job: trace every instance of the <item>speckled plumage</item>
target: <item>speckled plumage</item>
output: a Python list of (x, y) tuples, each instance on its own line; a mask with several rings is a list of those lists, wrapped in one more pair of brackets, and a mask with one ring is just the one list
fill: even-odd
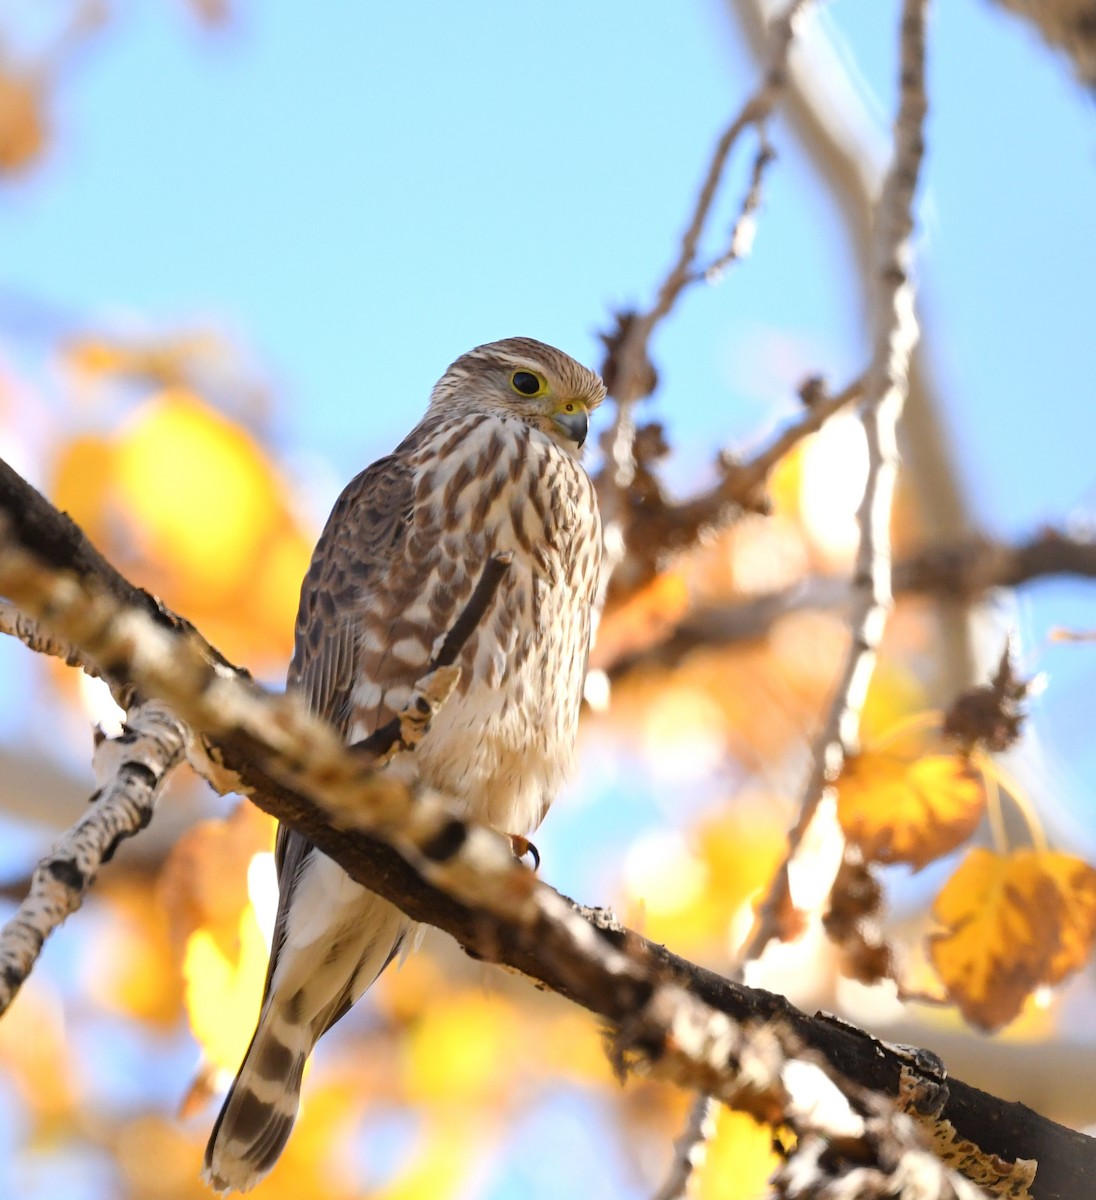
[[(288, 684), (354, 743), (397, 714), (469, 598), (490, 555), (511, 550), (514, 560), (489, 608), (460, 653), (460, 684), (413, 755), (399, 756), (387, 769), (436, 788), (476, 817), (509, 834), (528, 834), (540, 823), (572, 763), (600, 562), (601, 538), (596, 499), (563, 410), (589, 412), (605, 392), (597, 376), (558, 350), (533, 340), (515, 338), (478, 347), (452, 364), (433, 391), (428, 412), (393, 454), (376, 462), (347, 485), (327, 523), (304, 581)], [(206, 1155), (206, 1180), (218, 1190), (246, 1190), (269, 1171), (283, 1148), (295, 1118), (304, 1063), (318, 1037), (344, 1014), (387, 965), (408, 933), (409, 921), (397, 908), (357, 884), (300, 836), (283, 827), (278, 834), (277, 859), (281, 895), (264, 1000), (256, 1034), (211, 1136)], [(522, 370), (541, 379), (545, 394), (531, 398), (518, 393), (511, 381)]]

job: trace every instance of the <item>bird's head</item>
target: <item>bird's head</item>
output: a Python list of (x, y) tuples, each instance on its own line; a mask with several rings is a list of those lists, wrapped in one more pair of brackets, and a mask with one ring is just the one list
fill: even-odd
[(576, 455), (587, 438), (589, 413), (605, 399), (605, 387), (598, 375), (558, 349), (529, 338), (512, 338), (482, 345), (455, 360), (434, 389), (430, 407), (450, 411), (457, 408), (498, 413), (518, 419), (539, 430)]

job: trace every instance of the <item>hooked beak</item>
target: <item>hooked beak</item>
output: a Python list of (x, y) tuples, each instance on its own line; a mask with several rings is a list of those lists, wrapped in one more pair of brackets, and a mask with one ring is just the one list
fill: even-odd
[(587, 438), (589, 421), (586, 409), (576, 403), (572, 412), (560, 411), (553, 416), (553, 421), (568, 440), (574, 442), (580, 449)]

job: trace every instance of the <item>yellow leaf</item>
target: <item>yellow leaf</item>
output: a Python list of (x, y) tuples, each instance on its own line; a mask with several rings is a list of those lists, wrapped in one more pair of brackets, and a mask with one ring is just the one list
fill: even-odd
[(268, 949), (253, 910), (248, 906), (240, 916), (238, 928), (240, 951), (236, 959), (226, 955), (212, 934), (202, 927), (194, 931), (187, 941), (183, 967), (186, 984), (186, 1004), (193, 1033), (209, 1060), (226, 1071), (235, 1071), (241, 1061), (256, 1024), (267, 966)]
[(1063, 905), (1057, 879), (1046, 870), (1045, 853), (1024, 849), (1004, 857), (981, 847), (970, 851), (938, 896), (933, 907), (934, 917), (949, 930), (929, 937), (929, 955), (938, 974), (966, 1019), (987, 1031), (1001, 1027), (1018, 1015), (1026, 997), (1037, 987), (1048, 982), (1062, 942)]
[(511, 1005), (501, 996), (467, 992), (445, 997), (444, 1001), (428, 1008), (410, 1031), (406, 1046), (405, 1081), (409, 1097), (437, 1105), (483, 1106), (498, 1100), (508, 1089), (519, 1061), (520, 1027)]
[(925, 755), (910, 760), (907, 756), (869, 750), (850, 760), (837, 784), (838, 818), (848, 840), (859, 847), (866, 859), (884, 863), (907, 862), (916, 870), (954, 849), (969, 837), (980, 820), (985, 807), (985, 793), (982, 780), (966, 760), (958, 755)]
[(1060, 899), (1060, 944), (1049, 965), (1046, 982), (1053, 986), (1084, 964), (1091, 952), (1096, 935), (1096, 870), (1082, 860), (1061, 852), (1043, 851), (1038, 856), (1039, 865), (1058, 888)]
[(228, 958), (238, 954), (238, 931), (240, 914), (248, 904), (248, 867), (255, 854), (273, 849), (276, 822), (249, 802), (241, 801), (228, 818), (213, 818), (198, 823), (178, 839), (162, 869), (158, 883), (158, 897), (170, 919), (177, 945), (182, 945), (197, 928), (206, 928)]
[(117, 479), (120, 506), (134, 517), (149, 551), (174, 563), (189, 588), (210, 606), (233, 591), (252, 572), (255, 547), (265, 541), (277, 517), (276, 485), (266, 460), (246, 432), (185, 390), (171, 389), (160, 394), (139, 408), (117, 448)]
[(765, 1182), (780, 1163), (772, 1147), (773, 1135), (770, 1127), (758, 1123), (746, 1114), (738, 1113), (721, 1106), (718, 1111), (715, 1135), (708, 1145), (706, 1158), (700, 1174), (698, 1194), (700, 1200), (760, 1200), (769, 1193)]
[(57, 507), (68, 514), (78, 523), (97, 546), (103, 547), (108, 540), (111, 521), (110, 503), (114, 470), (113, 463), (114, 448), (106, 438), (85, 434), (65, 443), (55, 463), (52, 498)]
[(689, 590), (684, 575), (678, 570), (669, 570), (658, 575), (622, 604), (611, 605), (599, 629), (597, 643), (592, 651), (591, 666), (598, 667), (643, 650), (659, 641), (681, 619), (689, 605)]
[[(300, 583), (309, 561), (313, 539), (296, 518), (278, 468), (246, 428), (216, 412), (194, 393), (176, 386), (162, 390), (139, 405), (115, 438), (79, 436), (63, 448), (55, 466), (53, 493), (113, 562), (189, 617), (228, 655), (246, 660), (259, 670), (289, 655)], [(169, 347), (162, 355), (182, 354), (184, 349)], [(97, 362), (103, 359), (101, 350), (91, 357)]]
[(100, 898), (107, 900), (112, 927), (88, 967), (87, 989), (102, 1003), (129, 1016), (167, 1025), (178, 1021), (183, 992), (178, 967), (176, 945), (171, 941), (169, 916), (145, 883), (109, 880), (98, 889)]
[(124, 1123), (118, 1131), (114, 1147), (114, 1162), (128, 1185), (127, 1194), (141, 1197), (145, 1200), (175, 1200), (200, 1194), (195, 1184), (195, 1177), (200, 1170), (201, 1157), (199, 1148), (173, 1123), (156, 1114), (146, 1113)]
[(27, 982), (0, 1024), (0, 1068), (7, 1088), (14, 1091), (13, 1101), (25, 1121), (61, 1124), (65, 1116), (86, 1102), (85, 1084), (74, 1061), (65, 1019), (65, 1010), (60, 998), (36, 972)]

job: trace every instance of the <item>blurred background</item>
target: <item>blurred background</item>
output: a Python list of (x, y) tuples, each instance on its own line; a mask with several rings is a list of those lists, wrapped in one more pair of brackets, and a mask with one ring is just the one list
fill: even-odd
[[(446, 364), (474, 344), (518, 334), (541, 338), (597, 367), (615, 311), (648, 304), (673, 257), (713, 143), (761, 76), (756, 0), (626, 1), (306, 6), (211, 0), (156, 4), (3, 0), (0, 20), (0, 454), (75, 517), (120, 569), (192, 619), (225, 654), (277, 686), (284, 677), (300, 580), (319, 527), (343, 484), (412, 428)], [(802, 610), (712, 645), (659, 652), (683, 617), (849, 570), (864, 463), (856, 424), (838, 419), (781, 466), (773, 482), (774, 516), (744, 519), (681, 558), (607, 618), (596, 660), (602, 704), (585, 715), (579, 774), (537, 837), (546, 880), (584, 902), (603, 904), (682, 954), (724, 969), (750, 922), (750, 903), (778, 858), (845, 641), (841, 609)], [(1033, 29), (986, 0), (939, 4), (931, 24), (928, 147), (917, 244), (923, 326), (895, 530), (899, 553), (972, 531), (1015, 542), (1046, 527), (1083, 534), (1094, 518), (1096, 124), (1090, 93)], [(22, 1199), (200, 1198), (200, 1150), (257, 1011), (270, 909), (270, 823), (177, 774), (151, 827), (104, 870), (88, 904), (57, 935), (0, 1029), (0, 1192)], [(614, 1081), (592, 1019), (521, 981), (469, 963), (439, 934), (323, 1041), (306, 1083), (303, 1116), (283, 1160), (256, 1197), (649, 1197), (665, 1171), (689, 1099), (659, 1084)], [(775, 152), (750, 257), (685, 297), (652, 345), (661, 383), (639, 418), (663, 424), (665, 486), (682, 497), (713, 483), (720, 449), (746, 454), (799, 412), (798, 385), (818, 373), (838, 389), (861, 372), (870, 354), (863, 267), (868, 205), (885, 164), (894, 99), (898, 4), (835, 0), (804, 23), (791, 105), (769, 131)], [(1090, 733), (1096, 646), (1052, 634), (1096, 629), (1091, 583), (1045, 580), (958, 614), (923, 600), (900, 602), (865, 716), (868, 735), (943, 702), (994, 663), (1012, 629), (1023, 673), (1046, 676), (1025, 740), (1008, 758), (1055, 842), (1093, 858), (1096, 743)], [(892, 987), (850, 985), (816, 930), (768, 954), (749, 978), (806, 1006), (840, 1011), (890, 1040), (924, 1043), (943, 1053), (953, 1074), (1079, 1126), (1096, 1120), (1081, 1073), (1091, 1038), (1092, 977), (1040, 996), (994, 1041), (968, 1033), (952, 1010), (898, 1005)], [(92, 724), (114, 720), (97, 688), (13, 644), (0, 643), (0, 916), (18, 902), (35, 861), (88, 801)], [(764, 1194), (768, 1133), (724, 1117), (700, 1181), (700, 1196), (745, 1200)], [(894, 932), (921, 979), (926, 908), (953, 864), (891, 875)], [(746, 138), (731, 165), (706, 257), (719, 254), (747, 186), (755, 148)]]

